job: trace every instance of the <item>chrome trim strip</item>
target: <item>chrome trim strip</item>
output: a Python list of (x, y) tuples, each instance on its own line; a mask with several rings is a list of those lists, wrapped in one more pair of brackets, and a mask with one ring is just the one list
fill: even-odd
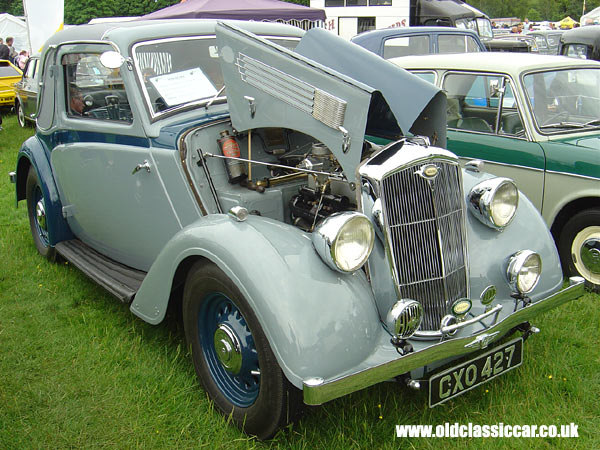
[[(503, 163), (497, 161), (481, 159), (482, 158), (475, 158), (459, 157), (460, 160), (467, 162), (478, 160), (478, 161), (482, 161), (486, 164), (497, 165), (514, 168), (519, 168), (534, 171), (540, 172), (544, 172), (544, 169), (534, 168), (532, 167), (513, 164)], [(485, 168), (484, 171), (488, 171)]]
[(461, 356), (473, 352), (466, 345), (472, 343), (474, 339), (483, 334), (499, 332), (499, 336), (503, 336), (517, 326), (540, 314), (580, 297), (584, 292), (584, 282), (582, 278), (574, 277), (571, 280), (572, 285), (544, 299), (538, 301), (508, 316), (493, 326), (467, 337), (453, 339), (432, 345), (420, 351), (414, 352), (383, 364), (348, 375), (311, 384), (306, 380), (303, 384), (303, 395), (304, 403), (310, 405), (319, 405), (334, 399), (376, 384), (445, 358)]
[(595, 181), (600, 180), (600, 177), (594, 177), (576, 174), (574, 174), (567, 172), (560, 172), (549, 170), (547, 170), (546, 173), (551, 174), (561, 175), (565, 176), (574, 177), (585, 179), (593, 180)]

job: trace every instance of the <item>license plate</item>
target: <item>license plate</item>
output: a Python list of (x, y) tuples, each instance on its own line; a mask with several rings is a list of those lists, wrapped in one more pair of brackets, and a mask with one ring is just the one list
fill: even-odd
[(523, 359), (523, 338), (518, 338), (478, 356), (473, 359), (434, 375), (429, 379), (429, 406), (434, 407), (460, 395), (520, 365)]

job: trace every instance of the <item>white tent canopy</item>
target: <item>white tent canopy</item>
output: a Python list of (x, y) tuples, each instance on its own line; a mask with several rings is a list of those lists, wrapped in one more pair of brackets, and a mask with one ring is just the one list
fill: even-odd
[(9, 14), (4, 13), (0, 15), (0, 36), (5, 41), (7, 37), (14, 37), (14, 47), (16, 51), (26, 50), (31, 52), (28, 35), (26, 22)]
[(591, 19), (592, 24), (593, 23), (600, 23), (600, 7), (597, 7), (588, 13), (582, 16), (580, 20), (580, 23), (582, 26), (587, 24), (587, 19)]

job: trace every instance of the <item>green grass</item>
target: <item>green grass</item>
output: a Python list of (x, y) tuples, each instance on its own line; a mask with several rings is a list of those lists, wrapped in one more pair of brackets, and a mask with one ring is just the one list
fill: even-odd
[[(148, 325), (131, 314), (129, 310), (70, 265), (49, 263), (37, 255), (31, 238), (24, 203), (14, 208), (14, 185), (9, 183), (7, 173), (15, 168), (16, 155), (21, 142), (34, 131), (19, 129), (14, 116), (4, 116), (4, 129), (0, 134), (0, 449), (59, 448), (247, 448), (279, 447), (296, 449), (365, 448), (538, 448), (599, 449), (600, 441), (600, 295), (591, 294), (551, 312), (534, 323), (543, 331), (526, 342), (523, 366), (436, 409), (427, 409), (427, 392), (414, 392), (393, 383), (385, 383), (318, 407), (308, 408), (302, 421), (280, 434), (266, 444), (244, 435), (217, 413), (197, 383), (179, 323), (172, 319), (158, 326)], [(579, 439), (395, 439), (395, 424), (441, 424), (445, 422), (488, 424), (579, 424)]]

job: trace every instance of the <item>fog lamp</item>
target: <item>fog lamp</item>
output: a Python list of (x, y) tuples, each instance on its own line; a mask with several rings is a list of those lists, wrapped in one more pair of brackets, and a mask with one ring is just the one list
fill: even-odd
[(509, 284), (513, 290), (523, 294), (527, 294), (533, 290), (537, 284), (542, 270), (542, 263), (540, 255), (530, 250), (522, 250), (511, 256), (508, 263), (507, 272), (507, 276)]
[(394, 336), (398, 339), (408, 339), (417, 331), (421, 324), (423, 315), (423, 309), (420, 303), (411, 299), (401, 299), (394, 304), (387, 316), (387, 323), (393, 327)]

